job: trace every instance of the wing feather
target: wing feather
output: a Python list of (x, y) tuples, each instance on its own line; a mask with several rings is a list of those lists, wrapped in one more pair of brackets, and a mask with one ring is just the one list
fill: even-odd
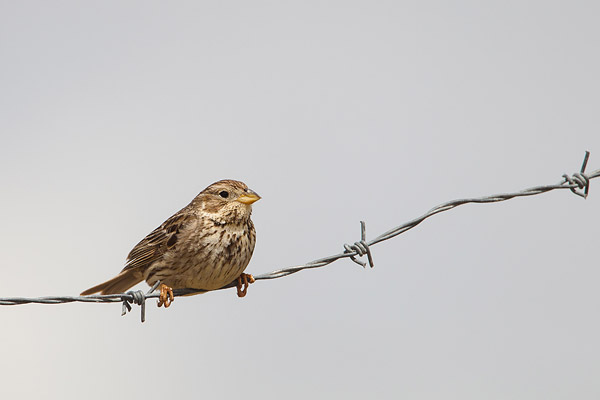
[(178, 235), (180, 231), (190, 220), (195, 215), (186, 207), (168, 219), (144, 238), (132, 249), (127, 258), (126, 266), (123, 271), (131, 269), (140, 268), (145, 269), (154, 262), (161, 258), (167, 249), (172, 249), (176, 244)]

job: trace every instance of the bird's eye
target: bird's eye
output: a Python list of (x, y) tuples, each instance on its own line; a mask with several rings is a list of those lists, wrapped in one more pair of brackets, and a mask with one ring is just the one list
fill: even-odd
[(227, 191), (222, 191), (218, 194), (223, 198), (228, 198), (229, 194)]

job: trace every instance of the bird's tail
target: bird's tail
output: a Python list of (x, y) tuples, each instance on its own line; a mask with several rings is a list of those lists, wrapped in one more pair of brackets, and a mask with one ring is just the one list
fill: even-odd
[(143, 280), (141, 274), (136, 269), (129, 269), (123, 271), (115, 277), (105, 282), (88, 289), (81, 293), (82, 296), (93, 294), (98, 292), (102, 295), (124, 293), (125, 291)]

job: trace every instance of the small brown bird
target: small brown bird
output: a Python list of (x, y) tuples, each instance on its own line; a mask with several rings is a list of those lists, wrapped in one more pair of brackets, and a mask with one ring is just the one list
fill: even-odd
[(151, 286), (160, 281), (160, 296), (158, 305), (168, 307), (173, 300), (173, 289), (187, 288), (209, 290), (221, 288), (237, 279), (238, 296), (244, 297), (249, 283), (255, 281), (252, 276), (243, 273), (249, 262), (254, 249), (256, 237), (254, 225), (250, 218), (252, 209), (251, 204), (259, 200), (260, 196), (248, 188), (246, 184), (233, 180), (221, 180), (209, 186), (197, 195), (188, 205), (168, 219), (136, 245), (128, 255), (126, 265), (119, 275), (107, 281), (82, 292), (81, 295), (99, 294), (119, 294), (144, 280)]

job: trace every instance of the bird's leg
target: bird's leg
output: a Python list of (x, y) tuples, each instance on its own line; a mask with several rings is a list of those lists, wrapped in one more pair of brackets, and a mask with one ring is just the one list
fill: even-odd
[(170, 306), (174, 299), (173, 291), (171, 287), (167, 286), (164, 284), (160, 284), (160, 292), (159, 301), (157, 302), (157, 306), (160, 307), (164, 305), (165, 308), (168, 308)]
[(251, 274), (247, 274), (243, 273), (237, 279), (237, 293), (238, 297), (243, 297), (246, 295), (249, 284), (256, 282), (254, 278)]

